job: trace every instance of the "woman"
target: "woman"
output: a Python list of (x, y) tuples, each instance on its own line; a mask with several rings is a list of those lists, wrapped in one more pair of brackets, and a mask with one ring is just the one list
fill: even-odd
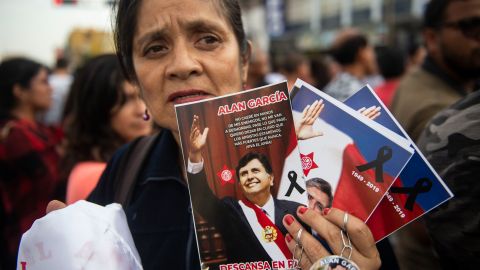
[[(61, 136), (57, 133), (36, 121), (37, 114), (45, 111), (50, 107), (52, 90), (48, 82), (48, 71), (46, 67), (34, 61), (24, 58), (14, 58), (1, 62), (0, 67), (0, 195), (2, 211), (5, 215), (1, 219), (1, 242), (6, 244), (7, 253), (5, 257), (11, 263), (15, 263), (20, 237), (32, 224), (35, 219), (42, 217), (48, 202), (54, 198), (61, 197), (64, 191), (58, 176), (57, 168), (59, 157), (57, 146)], [(7, 268), (13, 268), (12, 264)]]
[[(137, 181), (130, 204), (126, 208), (127, 220), (145, 269), (199, 269), (198, 254), (195, 239), (189, 197), (179, 153), (179, 137), (173, 105), (231, 93), (241, 89), (246, 80), (250, 46), (245, 37), (238, 2), (234, 0), (141, 0), (141, 1), (119, 1), (115, 36), (118, 56), (130, 80), (139, 86), (147, 106), (157, 124), (166, 130), (158, 138)], [(370, 230), (361, 222), (353, 216), (347, 224), (354, 245), (352, 259), (363, 269), (376, 269), (380, 263)], [(324, 237), (337, 255), (342, 246), (340, 229), (343, 225), (343, 212), (333, 209), (324, 217), (302, 207), (298, 215)], [(300, 223), (288, 214), (284, 219), (284, 223), (289, 232), (287, 243), (292, 252), (296, 251), (296, 258), (300, 257), (300, 249), (295, 248), (296, 239), (290, 237), (300, 235), (299, 244), (304, 246), (304, 254), (300, 263), (303, 269), (308, 269), (312, 263), (330, 254), (306, 232), (299, 233)], [(93, 202), (107, 204), (113, 201), (115, 185), (114, 181), (120, 156), (125, 155), (125, 150), (115, 155), (109, 164), (99, 184), (90, 197)], [(57, 208), (52, 202), (51, 209)]]
[(70, 204), (78, 200), (86, 198), (96, 185), (108, 161), (116, 150), (122, 145), (140, 136), (150, 135), (152, 128), (151, 121), (145, 121), (142, 117), (146, 108), (144, 102), (140, 99), (137, 89), (124, 78), (116, 56), (112, 54), (108, 54), (95, 57), (89, 61), (77, 73), (67, 100), (64, 114), (66, 119), (65, 129), (66, 141), (65, 156), (63, 160), (64, 175), (68, 177), (67, 195), (66, 202)]

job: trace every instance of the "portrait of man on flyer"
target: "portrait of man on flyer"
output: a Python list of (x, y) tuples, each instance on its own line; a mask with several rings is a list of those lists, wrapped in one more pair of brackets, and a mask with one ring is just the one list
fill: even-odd
[[(293, 263), (293, 257), (285, 242), (286, 229), (282, 221), (287, 213), (297, 218), (296, 212), (299, 206), (307, 204), (305, 185), (302, 178), (301, 167), (297, 166), (297, 170), (291, 169), (292, 163), (287, 161), (289, 154), (295, 157), (299, 165), (298, 151), (285, 143), (294, 138), (296, 144), (295, 131), (288, 102), (287, 92), (266, 94), (272, 91), (267, 89), (256, 93), (245, 93), (243, 97), (228, 97), (231, 104), (241, 104), (241, 99), (254, 100), (256, 95), (271, 97), (272, 104), (261, 103), (263, 108), (253, 108), (249, 111), (229, 113), (235, 110), (233, 106), (216, 108), (224, 104), (219, 99), (213, 100), (207, 105), (203, 104), (202, 109), (185, 111), (177, 110), (182, 140), (184, 159), (196, 222), (199, 224), (198, 215), (221, 235), (225, 258), (219, 264), (220, 268), (229, 264), (248, 263), (261, 264), (268, 263), (270, 267), (276, 264), (287, 266)], [(203, 231), (197, 227), (197, 236), (202, 257), (202, 240), (209, 237), (199, 235)], [(256, 132), (254, 136), (240, 136), (238, 130), (246, 134), (247, 128)], [(214, 113), (217, 121), (208, 121), (212, 116), (205, 107), (215, 108)], [(293, 185), (290, 192), (285, 192), (283, 186)], [(292, 195), (299, 195), (303, 198), (300, 202)], [(211, 270), (216, 265), (207, 262)], [(187, 127), (185, 122), (192, 124)], [(276, 99), (279, 104), (273, 104)], [(255, 140), (241, 139), (252, 138)]]

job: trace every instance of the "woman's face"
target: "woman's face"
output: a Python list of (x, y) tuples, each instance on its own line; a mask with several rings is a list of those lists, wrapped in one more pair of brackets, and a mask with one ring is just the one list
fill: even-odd
[(44, 111), (51, 107), (52, 101), (52, 89), (48, 81), (48, 74), (47, 69), (43, 68), (31, 79), (29, 87), (30, 88), (21, 90), (21, 93), (19, 97), (19, 101), (24, 105), (31, 107), (35, 111)]
[(231, 27), (223, 15), (216, 1), (210, 0), (143, 0), (138, 13), (138, 21), (133, 40), (133, 61), (139, 84), (143, 92), (144, 99), (156, 122), (161, 126), (177, 132), (174, 104), (190, 102), (239, 91), (246, 80), (248, 59), (241, 57), (237, 40)]
[(152, 131), (152, 121), (146, 121), (142, 119), (146, 108), (145, 103), (141, 99), (138, 92), (131, 83), (124, 82), (123, 88), (126, 99), (125, 103), (117, 108), (114, 108), (114, 113), (111, 120), (111, 126), (126, 142), (130, 141), (140, 136), (149, 135)]

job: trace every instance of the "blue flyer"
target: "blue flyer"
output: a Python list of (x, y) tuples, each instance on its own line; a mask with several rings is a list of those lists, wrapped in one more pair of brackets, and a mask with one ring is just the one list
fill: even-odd
[[(367, 221), (411, 156), (413, 151), (406, 139), (376, 123), (323, 92), (298, 79), (294, 88), (290, 94), (294, 119), (304, 174), (307, 181), (313, 178), (320, 178), (330, 184), (333, 197), (333, 207), (352, 213), (363, 221)], [(304, 126), (310, 126), (310, 130)], [(310, 132), (302, 132), (306, 130)]]
[(453, 197), (452, 193), (428, 162), (411, 139), (371, 88), (367, 85), (348, 98), (344, 103), (355, 110), (377, 106), (381, 107), (381, 115), (374, 120), (378, 123), (391, 130), (410, 141), (411, 146), (414, 150), (414, 154), (410, 160), (406, 165), (378, 207), (367, 221), (367, 224), (371, 230), (376, 241), (380, 240)]

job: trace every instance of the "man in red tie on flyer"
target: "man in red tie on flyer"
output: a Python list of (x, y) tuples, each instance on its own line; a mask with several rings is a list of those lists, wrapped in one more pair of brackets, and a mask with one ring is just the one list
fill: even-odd
[(242, 192), (244, 199), (239, 199), (231, 197), (217, 198), (212, 192), (208, 186), (203, 164), (203, 157), (201, 151), (205, 145), (208, 132), (208, 128), (200, 131), (198, 116), (194, 116), (190, 135), (189, 154), (187, 169), (190, 189), (192, 194), (202, 194), (202, 196), (192, 196), (193, 209), (218, 229), (222, 236), (226, 251), (227, 263), (261, 261), (287, 261), (293, 258), (285, 243), (284, 235), (288, 232), (281, 221), (286, 214), (294, 215), (297, 219), (296, 211), (300, 204), (290, 201), (277, 199), (272, 196), (271, 189), (274, 185), (274, 178), (271, 165), (266, 155), (256, 152), (249, 152), (241, 157), (236, 168), (237, 183)]

